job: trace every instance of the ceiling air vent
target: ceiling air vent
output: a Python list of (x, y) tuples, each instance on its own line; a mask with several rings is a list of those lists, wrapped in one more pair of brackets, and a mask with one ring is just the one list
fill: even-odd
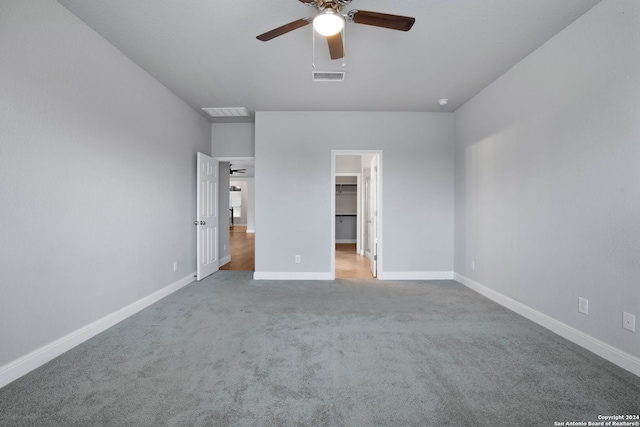
[(249, 114), (247, 109), (243, 107), (226, 107), (224, 108), (202, 108), (206, 113), (215, 118), (224, 117), (248, 117)]
[(312, 71), (312, 80), (315, 82), (343, 82), (345, 79), (346, 72), (322, 71)]

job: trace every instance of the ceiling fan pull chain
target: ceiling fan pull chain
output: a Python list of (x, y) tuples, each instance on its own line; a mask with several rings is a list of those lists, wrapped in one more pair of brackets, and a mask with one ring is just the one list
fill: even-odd
[(345, 68), (346, 68), (346, 34), (346, 25), (343, 27), (342, 34), (343, 53), (342, 60), (342, 67)]
[(312, 29), (312, 69), (315, 69), (315, 30)]

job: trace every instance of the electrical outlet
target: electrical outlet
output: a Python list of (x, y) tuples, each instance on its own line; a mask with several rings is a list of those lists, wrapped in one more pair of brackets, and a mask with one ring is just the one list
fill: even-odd
[(632, 313), (623, 312), (623, 328), (628, 330), (632, 332), (635, 332), (635, 315), (631, 314)]
[(578, 311), (583, 314), (588, 315), (588, 299), (580, 297), (579, 296), (579, 300)]
[(475, 270), (475, 262), (473, 259), (471, 262), (471, 269), (474, 270)]
[(299, 255), (295, 255), (295, 263), (301, 263), (301, 256)]
[(176, 261), (174, 261), (173, 266), (173, 271), (176, 272), (177, 272), (178, 266), (178, 262)]
[(226, 251), (226, 244), (223, 244), (223, 251)]

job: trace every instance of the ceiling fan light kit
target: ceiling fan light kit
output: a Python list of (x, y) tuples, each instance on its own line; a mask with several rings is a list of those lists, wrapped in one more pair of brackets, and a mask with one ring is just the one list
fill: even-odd
[(328, 8), (316, 15), (313, 19), (313, 27), (318, 33), (324, 36), (331, 36), (335, 35), (343, 30), (345, 23), (344, 17), (330, 8)]

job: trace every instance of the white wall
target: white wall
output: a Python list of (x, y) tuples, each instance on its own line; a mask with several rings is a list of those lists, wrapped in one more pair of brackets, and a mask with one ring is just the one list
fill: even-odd
[[(256, 117), (256, 189), (256, 273), (301, 273), (310, 274), (331, 272), (331, 200), (336, 190), (331, 188), (331, 150), (383, 150), (383, 269), (389, 273), (416, 273), (453, 271), (453, 113), (301, 112), (257, 112)], [(302, 263), (294, 263), (295, 254), (300, 254)], [(318, 123), (331, 123), (331, 126), (318, 126)]]
[(244, 182), (246, 186), (246, 191), (243, 189), (242, 202), (246, 209), (246, 217), (247, 233), (255, 233), (255, 206), (254, 193), (255, 179), (251, 177), (249, 178), (234, 178), (241, 182)]
[[(196, 151), (210, 152), (210, 124), (54, 0), (0, 0), (0, 253), (0, 362), (1, 366), (180, 280), (190, 280), (195, 267), (195, 179)], [(173, 262), (178, 261), (178, 272), (173, 272)]]
[(243, 179), (233, 178), (230, 183), (231, 186), (235, 186), (240, 189), (241, 193), (241, 203), (240, 216), (234, 218), (234, 225), (247, 225), (248, 207), (249, 206), (248, 199), (248, 183)]
[(360, 173), (362, 168), (362, 155), (337, 155), (336, 158), (336, 162), (335, 169), (336, 173)]
[[(640, 2), (633, 0), (604, 0), (517, 65), (456, 112), (456, 233), (455, 270), (463, 276), (595, 338), (635, 356), (640, 356), (640, 334), (622, 330), (622, 310), (632, 312), (640, 319), (640, 57)], [(578, 296), (589, 298), (589, 316), (577, 312)]]

